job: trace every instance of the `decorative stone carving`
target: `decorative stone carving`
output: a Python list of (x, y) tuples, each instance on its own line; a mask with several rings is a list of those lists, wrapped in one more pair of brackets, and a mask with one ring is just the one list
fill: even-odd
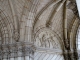
[(13, 38), (13, 39), (18, 42), (20, 36), (19, 35), (18, 31), (14, 31), (13, 35), (14, 33)]
[(56, 36), (49, 30), (49, 29), (45, 28), (41, 30), (36, 34), (35, 39), (35, 40), (34, 44), (38, 47), (51, 48), (55, 48), (55, 49), (59, 48), (59, 44), (58, 44)]
[(67, 6), (67, 8), (72, 10), (74, 13), (74, 14), (78, 16), (78, 12), (76, 2), (74, 1), (68, 1)]
[(17, 57), (21, 56), (19, 57), (23, 56), (21, 57), (29, 56), (34, 54), (34, 45), (30, 43), (22, 42), (19, 42), (15, 43), (6, 45), (8, 44), (4, 45), (3, 44), (0, 48), (0, 56), (2, 56), (4, 58), (9, 58)]

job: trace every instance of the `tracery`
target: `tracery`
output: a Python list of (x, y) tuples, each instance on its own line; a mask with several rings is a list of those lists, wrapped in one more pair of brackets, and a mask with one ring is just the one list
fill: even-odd
[[(79, 16), (78, 12), (79, 12), (77, 9), (77, 5), (75, 0), (71, 1), (73, 0), (0, 0), (0, 60), (78, 60), (78, 54), (77, 45), (76, 41), (78, 41), (76, 38), (77, 33), (79, 26)], [(79, 45), (79, 42), (78, 43)], [(78, 47), (79, 49), (79, 46)]]

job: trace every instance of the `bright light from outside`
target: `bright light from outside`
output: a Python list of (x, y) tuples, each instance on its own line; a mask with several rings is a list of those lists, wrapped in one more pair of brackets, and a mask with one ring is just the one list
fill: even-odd
[[(77, 6), (78, 8), (79, 16), (80, 18), (80, 0), (76, 0)], [(78, 39), (78, 48), (80, 51), (80, 30), (79, 28)]]
[(80, 17), (80, 0), (76, 0), (78, 9), (79, 15)]
[(79, 28), (78, 39), (78, 48), (80, 51), (80, 30)]

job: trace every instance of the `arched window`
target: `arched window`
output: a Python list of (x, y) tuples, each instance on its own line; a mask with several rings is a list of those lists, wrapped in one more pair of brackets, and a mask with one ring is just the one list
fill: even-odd
[(80, 17), (80, 0), (76, 0), (78, 10), (79, 14)]
[(79, 26), (77, 38), (77, 49), (80, 50), (80, 26)]
[[(77, 34), (78, 34), (77, 37), (77, 49), (80, 50), (80, 26), (79, 26)], [(79, 15), (80, 17), (80, 0), (76, 0), (77, 7), (78, 9)]]
[(76, 44), (77, 48), (78, 56), (78, 60), (80, 60), (80, 25), (78, 28), (77, 34), (76, 38), (77, 36), (76, 41), (76, 42), (77, 46)]

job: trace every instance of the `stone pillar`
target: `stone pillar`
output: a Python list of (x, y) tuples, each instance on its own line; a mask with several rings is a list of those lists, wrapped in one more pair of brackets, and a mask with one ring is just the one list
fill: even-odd
[(64, 55), (64, 59), (67, 60), (74, 60), (72, 57), (71, 51), (70, 50), (66, 50), (63, 54)]
[(30, 43), (25, 43), (25, 46), (23, 48), (23, 54), (25, 55), (25, 59), (23, 60), (34, 60), (34, 45), (33, 45)]
[(77, 51), (66, 50), (63, 54), (64, 55), (64, 59), (67, 60), (78, 60), (78, 55)]
[(31, 48), (27, 47), (26, 50), (25, 55), (25, 59), (23, 60), (34, 60), (34, 52)]
[(64, 59), (67, 60), (68, 60), (68, 56), (67, 51), (66, 49), (63, 53)]
[(73, 53), (74, 57), (74, 60), (78, 60), (78, 54), (76, 50), (75, 49)]

